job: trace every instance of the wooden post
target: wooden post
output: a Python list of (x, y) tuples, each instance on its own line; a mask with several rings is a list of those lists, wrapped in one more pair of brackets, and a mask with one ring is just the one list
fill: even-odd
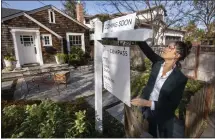
[(195, 79), (199, 78), (198, 77), (198, 69), (199, 63), (200, 49), (200, 45), (198, 45), (196, 51), (196, 55), (195, 60), (196, 58), (195, 63), (194, 76)]

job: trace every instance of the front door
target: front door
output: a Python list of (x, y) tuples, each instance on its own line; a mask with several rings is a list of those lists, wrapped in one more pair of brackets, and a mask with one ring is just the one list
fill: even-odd
[(32, 33), (26, 34), (26, 33), (24, 34), (20, 34), (18, 35), (19, 41), (19, 46), (20, 44), (19, 49), (20, 47), (22, 51), (22, 55), (21, 55), (23, 62), (23, 64), (34, 63), (38, 62), (37, 61), (36, 56), (37, 51), (36, 53), (35, 37), (36, 36)]

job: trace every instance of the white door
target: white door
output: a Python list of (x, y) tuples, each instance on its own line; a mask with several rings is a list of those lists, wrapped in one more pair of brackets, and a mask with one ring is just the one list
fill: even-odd
[(21, 48), (22, 52), (21, 56), (23, 61), (22, 63), (25, 64), (31, 63), (35, 63), (37, 62), (36, 55), (37, 51), (36, 50), (35, 39), (35, 35), (33, 33), (25, 34), (27, 33), (23, 34), (19, 33), (21, 34), (18, 34), (19, 45), (18, 48)]

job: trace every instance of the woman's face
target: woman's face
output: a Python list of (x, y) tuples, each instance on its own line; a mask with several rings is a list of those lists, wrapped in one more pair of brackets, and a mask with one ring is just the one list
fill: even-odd
[(171, 43), (165, 48), (164, 48), (161, 54), (161, 57), (164, 59), (169, 60), (178, 59), (180, 55), (181, 54), (178, 54), (176, 50), (175, 43)]

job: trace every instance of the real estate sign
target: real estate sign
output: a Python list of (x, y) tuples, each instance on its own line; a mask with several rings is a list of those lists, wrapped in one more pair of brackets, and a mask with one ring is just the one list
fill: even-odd
[(123, 102), (130, 107), (130, 48), (128, 47), (117, 46), (109, 45), (103, 45), (105, 46), (103, 50), (102, 58), (103, 70), (103, 80), (104, 88), (114, 95)]
[(136, 16), (136, 13), (132, 13), (134, 14), (131, 14), (117, 18), (115, 18), (111, 20), (106, 21), (104, 24), (103, 33), (117, 32), (118, 31), (129, 30), (134, 29)]

